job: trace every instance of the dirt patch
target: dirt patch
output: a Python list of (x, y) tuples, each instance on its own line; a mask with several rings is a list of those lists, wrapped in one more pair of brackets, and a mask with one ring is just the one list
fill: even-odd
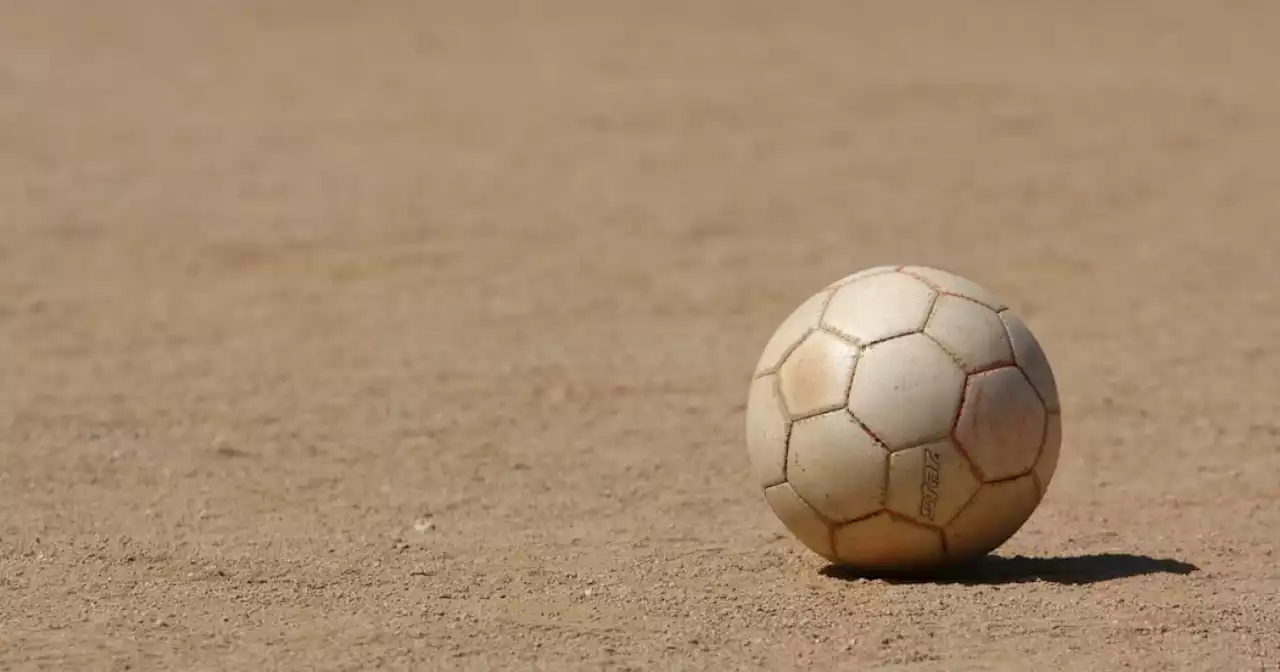
[[(1275, 147), (1280, 146), (1280, 8), (1266, 3), (1133, 2), (1054, 7), (1001, 1), (892, 4), (722, 2), (410, 3), (111, 2), (0, 2), (0, 593), (0, 666), (9, 669), (419, 668), (436, 669), (1264, 669), (1280, 660), (1280, 577), (1276, 574), (1280, 453), (1275, 252), (1280, 243)], [(828, 568), (781, 529), (753, 484), (742, 438), (747, 383), (763, 342), (798, 301), (846, 273), (887, 262), (947, 267), (995, 290), (1034, 328), (1057, 370), (1066, 435), (1058, 473), (1039, 512), (989, 563), (929, 582), (856, 577)]]

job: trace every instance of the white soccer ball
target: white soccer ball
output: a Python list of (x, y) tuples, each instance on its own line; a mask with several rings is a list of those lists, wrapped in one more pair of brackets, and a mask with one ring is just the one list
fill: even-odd
[(772, 511), (803, 544), (833, 563), (871, 572), (929, 569), (977, 558), (997, 548), (1018, 531), (1039, 504), (1056, 469), (1061, 441), (1061, 417), (1055, 380), (1045, 354), (1025, 324), (995, 295), (967, 279), (931, 267), (895, 266), (868, 269), (841, 279), (809, 298), (784, 321), (765, 346), (749, 389), (746, 443), (755, 476)]

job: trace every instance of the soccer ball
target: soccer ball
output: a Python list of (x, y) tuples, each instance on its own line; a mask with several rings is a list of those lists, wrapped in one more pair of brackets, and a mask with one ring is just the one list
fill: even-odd
[(1061, 441), (1061, 416), (1055, 380), (1045, 354), (1026, 325), (993, 294), (973, 282), (941, 270), (915, 265), (871, 268), (838, 280), (806, 300), (783, 322), (765, 346), (750, 387), (746, 417), (748, 453), (754, 475), (772, 511), (805, 546), (835, 564), (873, 573), (931, 569), (982, 557), (1016, 534), (1038, 505), (1056, 469)]

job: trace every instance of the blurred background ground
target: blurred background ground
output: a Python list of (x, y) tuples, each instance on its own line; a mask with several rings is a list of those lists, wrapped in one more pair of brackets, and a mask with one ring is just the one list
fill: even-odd
[[(1280, 380), (1277, 250), (1280, 246), (1280, 5), (1259, 0), (1092, 2), (546, 2), (0, 0), (0, 667), (7, 669), (869, 669), (1273, 669), (1280, 657)], [(1057, 369), (1066, 427), (1062, 464), (1041, 509), (999, 554), (1022, 557), (954, 581), (903, 585), (834, 575), (781, 529), (752, 483), (741, 438), (747, 379), (764, 340), (799, 300), (853, 269), (884, 263), (941, 265), (1001, 293), (1035, 330)]]

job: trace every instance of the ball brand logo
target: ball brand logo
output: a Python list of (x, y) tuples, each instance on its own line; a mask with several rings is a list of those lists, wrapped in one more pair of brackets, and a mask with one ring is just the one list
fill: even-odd
[(940, 474), (941, 452), (931, 449), (925, 449), (924, 453), (923, 474), (921, 489), (920, 515), (931, 521), (935, 518), (938, 495), (937, 491), (940, 483)]

